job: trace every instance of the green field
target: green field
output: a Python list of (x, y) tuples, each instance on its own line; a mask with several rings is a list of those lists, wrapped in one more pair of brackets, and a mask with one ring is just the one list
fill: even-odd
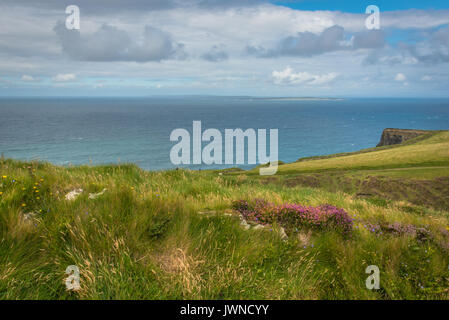
[[(375, 148), (361, 152), (307, 160), (281, 165), (277, 176), (259, 177), (255, 171), (202, 171), (176, 170), (157, 172), (144, 171), (133, 165), (60, 167), (38, 162), (23, 162), (7, 159), (0, 159), (0, 299), (449, 299), (449, 132), (438, 132), (399, 146)], [(238, 213), (232, 209), (232, 201), (241, 200), (263, 199), (276, 204), (295, 203), (310, 206), (329, 204), (342, 208), (354, 219), (352, 233), (348, 236), (331, 229), (291, 228), (276, 223), (260, 229), (255, 225), (248, 229), (242, 226)], [(68, 265), (78, 265), (81, 276), (79, 291), (67, 291), (64, 282)], [(380, 290), (367, 290), (365, 267), (376, 264), (380, 270)], [(394, 224), (422, 230), (418, 233), (372, 232), (370, 226), (386, 226)], [(67, 200), (65, 195), (76, 189), (84, 190), (73, 200)], [(284, 226), (288, 238), (283, 237)]]
[(389, 148), (369, 149), (364, 152), (359, 152), (349, 153), (342, 156), (335, 156), (324, 159), (319, 159), (307, 161), (300, 161), (279, 166), (279, 174), (310, 172), (316, 172), (332, 170), (349, 170), (399, 168), (439, 166), (449, 167), (449, 131), (444, 131), (436, 134), (429, 135), (427, 139), (420, 139), (414, 143), (411, 139), (407, 145), (397, 145)]

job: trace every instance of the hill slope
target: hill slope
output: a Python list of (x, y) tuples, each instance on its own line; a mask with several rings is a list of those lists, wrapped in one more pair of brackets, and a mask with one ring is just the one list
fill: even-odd
[[(320, 188), (330, 191), (342, 191), (374, 201), (386, 203), (386, 200), (406, 201), (418, 205), (449, 210), (449, 147), (449, 131), (440, 131), (429, 133), (407, 141), (403, 144), (366, 149), (351, 153), (346, 153), (301, 159), (296, 162), (279, 166), (278, 174), (274, 177), (260, 179), (274, 183), (290, 186), (298, 185), (302, 186)], [(251, 170), (250, 175), (257, 175), (257, 170)]]
[(409, 144), (405, 145), (399, 145), (393, 148), (379, 149), (381, 150), (371, 149), (372, 152), (356, 153), (324, 159), (319, 159), (311, 161), (305, 161), (286, 164), (279, 167), (279, 173), (296, 172), (304, 172), (341, 169), (341, 170), (360, 169), (373, 169), (427, 166), (449, 166), (449, 131), (444, 131), (433, 135), (425, 139), (421, 139), (415, 143), (410, 143), (413, 140), (409, 140)]

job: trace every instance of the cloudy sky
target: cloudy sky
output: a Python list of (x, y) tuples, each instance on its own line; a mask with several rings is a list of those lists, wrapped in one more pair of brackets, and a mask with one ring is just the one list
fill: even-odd
[[(303, 0), (296, 1), (216, 0), (2, 0), (0, 4), (0, 96), (110, 96), (191, 95), (211, 95), (377, 97), (449, 97), (449, 4), (448, 0), (428, 1), (415, 0), (401, 1), (374, 0), (370, 1)], [(380, 30), (368, 30), (364, 21), (370, 16), (366, 12), (367, 5), (377, 5), (380, 9)], [(67, 5), (77, 5), (80, 10), (80, 30), (70, 30), (66, 27)]]

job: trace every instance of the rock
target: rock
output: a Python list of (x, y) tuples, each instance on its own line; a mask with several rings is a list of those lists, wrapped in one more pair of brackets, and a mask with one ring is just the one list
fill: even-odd
[(76, 199), (83, 191), (82, 189), (75, 189), (69, 192), (69, 193), (65, 195), (65, 199), (71, 201)]
[(244, 227), (245, 231), (246, 230), (250, 229), (251, 225), (247, 223), (243, 216), (241, 214), (239, 217), (241, 222), (240, 223), (241, 226)]
[(260, 224), (255, 224), (254, 222), (248, 223), (244, 218), (242, 215), (239, 216), (240, 220), (240, 224), (245, 230), (249, 230), (250, 228), (254, 230), (260, 230), (265, 228), (265, 226)]
[[(240, 225), (246, 230), (252, 229), (253, 230), (261, 230), (269, 228), (271, 228), (270, 226), (261, 224), (256, 224), (258, 223), (252, 222), (248, 223), (242, 215), (240, 213), (239, 217), (240, 221)], [(289, 238), (285, 232), (284, 228), (280, 227), (278, 230), (282, 239), (285, 240)]]
[(241, 220), (240, 226), (241, 225), (246, 230), (250, 229), (251, 225), (250, 225), (245, 221), (247, 220)]
[(403, 143), (403, 142), (421, 135), (424, 134), (431, 132), (429, 131), (424, 130), (402, 129), (398, 129), (388, 128), (384, 130), (382, 134), (381, 139), (377, 147), (382, 146), (392, 145), (399, 144)]
[(218, 213), (214, 210), (209, 210), (211, 211), (199, 211), (198, 214), (208, 216), (213, 216), (217, 214)]
[(105, 187), (101, 192), (97, 193), (89, 193), (89, 199), (95, 199), (104, 194), (107, 190)]

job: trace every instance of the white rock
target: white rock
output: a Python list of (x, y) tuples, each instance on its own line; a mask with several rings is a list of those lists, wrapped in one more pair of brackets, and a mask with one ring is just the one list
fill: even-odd
[(217, 214), (218, 213), (214, 210), (209, 210), (211, 211), (199, 211), (198, 214), (208, 216), (213, 216)]
[(240, 224), (243, 228), (244, 226), (244, 229), (248, 230), (251, 226), (247, 223), (243, 216), (240, 214), (239, 216), (240, 220)]
[(245, 229), (247, 230), (250, 229), (251, 226), (244, 220), (242, 220), (240, 224)]
[(75, 200), (83, 191), (82, 189), (75, 189), (69, 192), (69, 193), (65, 195), (65, 199), (71, 201), (71, 200)]
[(89, 199), (95, 199), (104, 194), (107, 190), (105, 187), (101, 192), (97, 193), (89, 193)]

